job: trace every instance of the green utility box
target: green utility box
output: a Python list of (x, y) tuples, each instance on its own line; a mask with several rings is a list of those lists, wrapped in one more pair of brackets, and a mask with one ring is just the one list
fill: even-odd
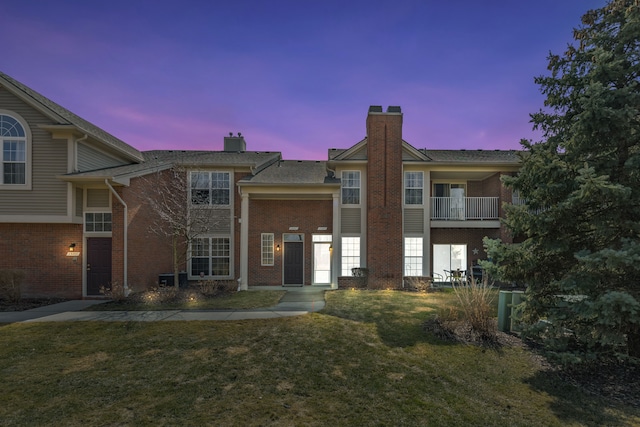
[(506, 332), (510, 330), (511, 324), (510, 320), (511, 316), (512, 291), (506, 291), (502, 290), (499, 292), (498, 311), (498, 330), (502, 332)]
[(524, 298), (524, 291), (513, 291), (512, 294), (511, 304), (510, 327), (510, 332), (520, 332), (521, 330), (520, 326), (521, 316), (521, 309), (515, 307), (523, 302)]

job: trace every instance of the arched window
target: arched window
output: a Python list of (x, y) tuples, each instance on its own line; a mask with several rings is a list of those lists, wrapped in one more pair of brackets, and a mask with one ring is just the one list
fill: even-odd
[(27, 184), (28, 149), (27, 140), (27, 134), (23, 125), (14, 117), (4, 114), (0, 114), (0, 139), (2, 151), (0, 166), (0, 185), (23, 185)]

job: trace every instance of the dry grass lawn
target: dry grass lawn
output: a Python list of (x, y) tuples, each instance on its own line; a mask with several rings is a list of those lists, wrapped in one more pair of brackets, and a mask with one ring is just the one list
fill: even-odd
[(66, 426), (113, 425), (328, 426), (409, 426), (426, 425), (449, 426), (535, 426), (640, 425), (640, 409), (616, 404), (578, 390), (542, 370), (533, 355), (521, 347), (494, 350), (439, 341), (425, 332), (421, 324), (441, 306), (451, 303), (453, 295), (445, 293), (424, 294), (400, 292), (340, 291), (327, 293), (327, 306), (324, 312), (289, 318), (224, 322), (103, 323), (99, 322), (13, 324), (0, 326), (0, 423), (4, 426), (62, 425)]

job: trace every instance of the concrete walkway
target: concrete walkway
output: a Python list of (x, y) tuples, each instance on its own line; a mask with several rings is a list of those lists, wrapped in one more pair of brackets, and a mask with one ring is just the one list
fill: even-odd
[(19, 312), (0, 312), (0, 323), (32, 322), (75, 321), (177, 321), (202, 320), (228, 320), (261, 319), (295, 316), (321, 311), (325, 305), (324, 293), (327, 288), (316, 288), (304, 287), (302, 288), (289, 288), (276, 306), (267, 308), (243, 310), (160, 310), (138, 311), (82, 311), (89, 307), (106, 302), (105, 300), (73, 300)]

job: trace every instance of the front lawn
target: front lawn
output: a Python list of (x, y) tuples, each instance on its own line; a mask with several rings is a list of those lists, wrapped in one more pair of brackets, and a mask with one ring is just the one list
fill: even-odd
[(327, 291), (327, 307), (320, 313), (284, 318), (236, 321), (129, 323), (112, 322), (23, 323), (0, 326), (0, 377), (3, 381), (0, 396), (0, 419), (3, 425), (106, 425), (337, 426), (398, 426), (402, 425), (473, 426), (525, 426), (640, 425), (640, 410), (584, 393), (542, 369), (538, 359), (523, 347), (507, 347), (497, 350), (440, 341), (424, 332), (422, 324), (442, 306), (452, 303), (451, 293), (426, 294), (386, 291)]

